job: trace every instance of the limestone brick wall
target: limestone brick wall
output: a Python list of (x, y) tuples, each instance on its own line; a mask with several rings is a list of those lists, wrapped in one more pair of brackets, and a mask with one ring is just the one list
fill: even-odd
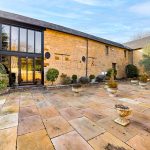
[[(87, 47), (88, 49), (88, 76), (91, 74), (98, 75), (102, 72), (107, 71), (107, 69), (112, 68), (112, 63), (116, 63), (116, 65), (118, 72), (118, 77), (120, 78), (125, 76), (124, 71), (125, 66), (128, 64), (129, 60), (128, 50), (125, 59), (124, 53), (124, 49), (112, 46), (109, 47), (109, 53), (107, 56), (105, 53), (105, 44), (91, 40), (88, 40), (88, 48), (87, 45), (87, 39), (73, 35), (65, 33), (47, 29), (44, 33), (44, 52), (50, 52), (51, 55), (50, 59), (45, 59), (44, 62), (44, 74), (46, 75), (47, 70), (50, 68), (56, 68), (59, 70), (60, 74), (64, 73), (68, 75), (68, 76), (72, 76), (74, 74), (78, 75), (78, 77), (85, 76), (86, 72), (86, 63), (82, 61), (82, 56), (86, 56), (87, 52)], [(45, 79), (45, 84), (47, 84), (46, 77)], [(56, 84), (59, 83), (59, 78), (56, 83)]]
[(134, 50), (133, 53), (133, 64), (138, 67), (140, 73), (143, 73), (144, 71), (143, 67), (142, 66), (141, 67), (139, 63), (141, 59), (142, 61), (143, 57), (142, 49), (138, 49), (140, 50)]

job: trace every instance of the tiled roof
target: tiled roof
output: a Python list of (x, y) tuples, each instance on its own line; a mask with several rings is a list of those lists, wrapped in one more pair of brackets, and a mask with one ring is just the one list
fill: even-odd
[(14, 21), (23, 23), (37, 26), (50, 29), (63, 32), (79, 36), (84, 37), (88, 39), (94, 40), (100, 42), (110, 45), (118, 47), (125, 49), (132, 50), (132, 49), (122, 44), (115, 42), (105, 39), (98, 37), (85, 33), (72, 29), (58, 25), (51, 23), (35, 19), (31, 18), (16, 14), (3, 11), (0, 10), (0, 18), (9, 19), (7, 20), (12, 20)]
[(129, 47), (133, 49), (141, 49), (148, 45), (149, 43), (150, 45), (150, 36), (149, 36), (136, 40), (125, 43), (124, 44), (124, 45)]

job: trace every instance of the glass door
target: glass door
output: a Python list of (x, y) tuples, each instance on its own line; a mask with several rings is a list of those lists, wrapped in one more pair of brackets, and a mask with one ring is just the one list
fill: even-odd
[(33, 60), (35, 59), (31, 58), (20, 58), (20, 84), (33, 84), (34, 80), (33, 77), (34, 71), (34, 67), (33, 67), (34, 65), (34, 61)]

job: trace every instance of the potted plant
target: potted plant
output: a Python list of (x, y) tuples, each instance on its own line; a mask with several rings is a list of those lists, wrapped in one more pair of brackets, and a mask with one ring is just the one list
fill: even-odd
[(77, 75), (73, 74), (75, 75), (72, 75), (72, 82), (73, 84), (77, 83)]
[(71, 84), (71, 80), (69, 76), (66, 75), (68, 74), (64, 74), (62, 73), (60, 77), (60, 82), (62, 85), (66, 85)]
[(138, 79), (139, 73), (138, 69), (135, 65), (131, 64), (128, 64), (125, 69), (126, 74), (127, 78), (131, 78), (131, 83), (133, 84), (137, 84), (138, 83)]
[(91, 74), (89, 77), (91, 83), (94, 83), (95, 81), (95, 75)]
[(52, 68), (48, 70), (46, 74), (46, 77), (49, 82), (50, 80), (53, 86), (54, 81), (55, 82), (59, 75), (59, 71), (57, 69), (53, 68)]
[(148, 75), (146, 74), (144, 74), (140, 76), (139, 81), (140, 79), (139, 85), (142, 87), (140, 88), (145, 88), (147, 85), (148, 79)]
[(72, 90), (74, 93), (78, 93), (82, 92), (82, 88), (81, 84), (77, 84), (72, 86)]
[(116, 95), (118, 88), (118, 84), (114, 79), (114, 72), (112, 71), (110, 80), (108, 82), (108, 86), (107, 91), (109, 92), (110, 96), (116, 96)]
[(81, 83), (83, 85), (87, 85), (89, 82), (89, 78), (87, 77), (82, 77), (79, 79), (79, 83)]
[(130, 108), (121, 104), (117, 104), (119, 105), (115, 105), (115, 107), (119, 115), (119, 118), (115, 119), (114, 121), (119, 124), (123, 126), (125, 126), (129, 124), (131, 122), (127, 119), (125, 118), (130, 115), (132, 111), (133, 110), (129, 109)]

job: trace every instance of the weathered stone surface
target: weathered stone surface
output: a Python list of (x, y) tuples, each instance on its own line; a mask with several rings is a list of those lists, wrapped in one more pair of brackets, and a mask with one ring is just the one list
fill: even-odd
[(38, 131), (26, 134), (18, 137), (17, 144), (17, 150), (54, 150), (54, 148), (51, 142), (51, 141), (47, 135), (46, 131), (45, 130), (41, 130), (39, 131)]
[(60, 114), (67, 120), (71, 120), (76, 118), (84, 116), (81, 114), (81, 113), (80, 109), (79, 109), (72, 107), (68, 107), (60, 110)]
[(52, 139), (52, 141), (56, 150), (93, 150), (93, 148), (80, 136), (77, 132), (73, 131), (71, 132), (70, 132), (61, 136), (57, 137)]
[(0, 116), (0, 129), (3, 129), (13, 127), (18, 125), (18, 113), (14, 113), (12, 114), (4, 115)]
[(93, 139), (87, 142), (96, 150), (107, 150), (106, 147), (110, 147), (109, 148), (108, 150), (114, 149), (115, 150), (119, 150), (120, 147), (120, 150), (131, 150), (133, 149), (121, 141), (111, 134), (107, 132), (104, 132), (106, 133), (99, 135), (101, 136), (98, 136)]
[(35, 105), (35, 102), (31, 99), (23, 99), (25, 100), (21, 100), (20, 103), (20, 107), (25, 107)]
[(85, 117), (81, 117), (83, 118), (79, 118), (69, 121), (72, 126), (81, 134), (83, 138), (87, 140), (92, 139), (92, 138), (101, 134), (105, 132), (106, 131), (102, 128), (96, 125), (96, 124)]
[(16, 146), (17, 132), (17, 127), (12, 127), (14, 128), (3, 129), (5, 130), (0, 130), (0, 150), (16, 150)]
[(19, 119), (31, 116), (38, 115), (39, 113), (35, 105), (32, 106), (25, 107), (21, 107), (20, 109), (19, 116)]
[(56, 111), (55, 107), (51, 106), (49, 107), (47, 107), (39, 108), (39, 111), (42, 118), (45, 119), (52, 117), (58, 116), (59, 114), (57, 110)]
[(150, 135), (146, 136), (136, 135), (136, 136), (129, 140), (127, 143), (129, 145), (135, 149), (138, 150), (149, 150), (150, 148)]
[(46, 129), (50, 137), (52, 138), (65, 133), (72, 131), (73, 129), (70, 125), (64, 118), (60, 116), (57, 116), (52, 118), (46, 119), (45, 118), (44, 123), (46, 127)]
[(20, 119), (19, 119), (18, 134), (19, 135), (25, 134), (30, 132), (37, 131), (45, 128), (44, 127), (44, 126), (40, 117), (41, 116), (31, 116), (29, 117), (24, 118)]

